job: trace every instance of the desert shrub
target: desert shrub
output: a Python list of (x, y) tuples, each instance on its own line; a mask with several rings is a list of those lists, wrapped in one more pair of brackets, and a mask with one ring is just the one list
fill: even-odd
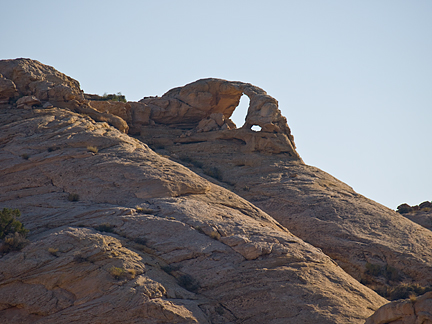
[(427, 208), (429, 208), (429, 211), (432, 207), (432, 202), (428, 201), (426, 201), (422, 202), (420, 205), (419, 203), (419, 208), (423, 210)]
[(200, 287), (200, 286), (197, 280), (195, 279), (190, 275), (189, 274), (185, 274), (176, 279), (179, 285), (187, 290), (192, 292), (196, 292)]
[(139, 206), (136, 206), (135, 209), (138, 213), (147, 214), (153, 214), (156, 212), (152, 209), (148, 208), (143, 208)]
[(401, 276), (400, 275), (399, 271), (395, 268), (389, 265), (386, 265), (383, 270), (385, 278), (389, 280), (395, 281), (399, 281)]
[(211, 233), (210, 231), (209, 237), (213, 239), (218, 240), (222, 237), (221, 236), (217, 231), (212, 231)]
[(115, 268), (114, 266), (109, 269), (109, 273), (116, 279), (119, 279), (125, 276), (126, 274), (126, 270), (124, 268), (116, 267)]
[(116, 93), (118, 94), (110, 94), (104, 93), (104, 94), (101, 100), (109, 100), (113, 101), (124, 102), (126, 103), (127, 101), (124, 95), (121, 94), (121, 92)]
[(17, 219), (21, 216), (20, 210), (16, 209), (3, 208), (3, 209), (0, 213), (0, 237), (3, 241), (0, 246), (0, 253), (7, 253), (13, 251), (18, 251), (25, 247), (28, 243), (26, 236), (29, 231), (23, 227), (25, 226)]
[(0, 244), (0, 253), (8, 253), (12, 251), (19, 251), (23, 249), (29, 242), (25, 237), (25, 236), (19, 233), (15, 232), (16, 233), (10, 233), (5, 237), (4, 238), (2, 244)]
[(17, 233), (23, 235), (24, 237), (28, 234), (28, 230), (24, 228), (24, 226), (18, 219), (21, 215), (20, 211), (17, 209), (2, 208), (4, 209), (0, 213), (0, 239), (5, 238), (8, 234), (13, 233)]
[(373, 276), (379, 276), (382, 272), (382, 267), (380, 265), (376, 264), (372, 264), (368, 262), (366, 264), (366, 273)]
[(99, 225), (93, 228), (96, 230), (102, 232), (114, 233), (114, 226), (109, 223), (104, 223)]
[(401, 214), (408, 213), (412, 211), (413, 209), (414, 208), (409, 205), (405, 203), (400, 205), (397, 208), (397, 212)]
[(421, 295), (429, 291), (432, 291), (432, 287), (426, 287), (418, 285), (400, 285), (393, 288), (389, 289), (389, 292), (388, 296), (390, 300), (394, 300), (401, 299), (411, 298), (415, 296)]
[(414, 301), (417, 296), (421, 295), (429, 291), (432, 291), (432, 286), (421, 286), (417, 284), (402, 284), (394, 287), (388, 286), (382, 286), (374, 290), (378, 293), (378, 294), (385, 298), (390, 300), (405, 299), (409, 298)]
[(68, 200), (72, 202), (76, 202), (79, 201), (79, 195), (75, 193), (70, 193), (68, 197)]
[(98, 148), (94, 146), (87, 146), (87, 150), (88, 152), (92, 152), (96, 154), (98, 153)]
[(22, 154), (21, 157), (26, 160), (28, 160), (30, 156), (27, 154)]
[(54, 248), (50, 247), (49, 249), (48, 247), (48, 252), (52, 255), (57, 257), (58, 256), (57, 253), (59, 250), (58, 248)]

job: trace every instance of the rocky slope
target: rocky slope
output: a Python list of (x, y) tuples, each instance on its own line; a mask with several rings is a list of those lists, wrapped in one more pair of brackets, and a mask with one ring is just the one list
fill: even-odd
[[(205, 98), (206, 102), (218, 102), (219, 98), (225, 98), (225, 110), (220, 109), (223, 119), (228, 119), (242, 92), (250, 97), (250, 107), (243, 127), (236, 129), (217, 125), (210, 129), (203, 129), (202, 124), (207, 120), (215, 120), (213, 109), (208, 108), (207, 117), (198, 122), (188, 118), (166, 119), (170, 122), (140, 127), (140, 138), (160, 151), (177, 158), (196, 171), (213, 176), (217, 181), (262, 209), (300, 238), (320, 248), (352, 276), (373, 288), (382, 289), (398, 285), (402, 282), (428, 286), (432, 284), (432, 232), (410, 221), (398, 213), (360, 195), (350, 187), (317, 168), (306, 165), (297, 154), (292, 136), (285, 119), (281, 120), (276, 101), (257, 87), (240, 83), (214, 79), (205, 79), (168, 92), (160, 98), (142, 99), (142, 103), (163, 105), (168, 101), (181, 100), (182, 104), (192, 107), (211, 107), (210, 104), (200, 106), (196, 98)], [(250, 129), (253, 124), (263, 127), (258, 133)], [(226, 96), (227, 89), (235, 92), (236, 96)], [(182, 115), (171, 108), (170, 113), (174, 116)], [(382, 269), (379, 271), (370, 271), (370, 266)], [(249, 95), (253, 92), (261, 96)]]
[[(30, 243), (21, 252), (11, 252), (0, 257), (0, 318), (6, 323), (97, 323), (318, 323), (361, 323), (387, 301), (354, 279), (366, 278), (371, 286), (389, 279), (365, 275), (366, 262), (392, 266), (400, 272), (400, 279), (428, 285), (431, 279), (430, 231), (355, 193), (351, 188), (319, 170), (305, 165), (297, 153), (289, 127), (277, 107), (277, 102), (262, 90), (249, 84), (210, 79), (172, 90), (160, 98), (145, 98), (139, 103), (100, 102), (80, 91), (78, 82), (37, 61), (20, 59), (0, 61), (0, 197), (1, 207), (19, 208), (23, 215), (21, 220), (30, 231)], [(250, 97), (251, 105), (244, 127), (237, 129), (229, 119), (243, 93)], [(261, 126), (261, 133), (250, 130), (252, 124)], [(125, 135), (128, 131), (143, 141)], [(336, 264), (328, 255), (334, 258), (349, 274)], [(158, 155), (145, 142), (157, 149)]]

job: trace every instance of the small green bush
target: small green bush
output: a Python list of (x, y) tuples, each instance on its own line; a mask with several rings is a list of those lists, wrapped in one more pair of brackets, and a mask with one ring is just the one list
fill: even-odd
[(400, 205), (397, 208), (397, 212), (401, 214), (408, 213), (412, 211), (413, 211), (413, 207), (412, 207), (409, 205), (405, 203)]
[(121, 92), (116, 93), (118, 94), (110, 94), (104, 93), (103, 98), (103, 100), (108, 100), (120, 102), (124, 102), (126, 103), (127, 101), (124, 95), (121, 94)]
[(29, 231), (23, 227), (25, 226), (17, 219), (21, 216), (20, 210), (16, 209), (3, 208), (3, 209), (0, 213), (0, 238), (3, 241), (0, 245), (0, 253), (7, 253), (11, 251), (18, 251), (25, 247), (28, 243), (26, 237)]
[(21, 216), (20, 210), (16, 209), (3, 208), (3, 209), (0, 213), (0, 239), (4, 238), (9, 234), (18, 233), (25, 237), (29, 231), (23, 227), (25, 226), (17, 219)]
[(26, 160), (28, 160), (30, 156), (27, 154), (22, 154), (21, 157)]

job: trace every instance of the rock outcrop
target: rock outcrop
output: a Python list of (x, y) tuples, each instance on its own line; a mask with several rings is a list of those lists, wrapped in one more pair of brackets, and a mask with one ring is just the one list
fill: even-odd
[[(208, 79), (168, 91), (162, 98), (143, 99), (149, 106), (153, 103), (165, 100), (167, 107), (171, 107), (171, 101), (166, 98), (182, 98), (177, 101), (191, 103), (185, 108), (176, 111), (185, 111), (184, 115), (172, 113), (175, 119), (168, 118), (164, 125), (162, 114), (156, 125), (143, 126), (140, 130), (140, 139), (162, 152), (175, 158), (204, 176), (209, 175), (216, 181), (250, 201), (266, 212), (299, 237), (320, 248), (353, 277), (374, 289), (382, 291), (406, 283), (432, 286), (432, 251), (427, 247), (432, 245), (432, 233), (397, 213), (355, 192), (352, 188), (317, 168), (305, 165), (292, 146), (292, 150), (285, 150), (279, 139), (278, 135), (288, 135), (289, 131), (278, 131), (286, 128), (280, 127), (274, 134), (265, 130), (265, 123), (261, 122), (262, 130), (256, 133), (248, 128), (252, 124), (259, 124), (250, 119), (255, 109), (249, 109), (244, 128), (231, 130), (214, 128), (206, 133), (196, 131), (196, 122), (209, 114), (222, 113), (226, 119), (232, 113), (232, 109), (241, 94), (231, 90), (236, 95), (225, 100), (223, 105), (217, 107), (218, 93), (210, 86), (214, 83), (223, 89), (237, 89), (237, 82)], [(251, 107), (258, 106), (251, 95)], [(200, 91), (194, 96), (191, 92), (191, 88)], [(272, 124), (277, 125), (279, 119), (274, 117)], [(191, 107), (198, 107), (194, 115)], [(376, 271), (370, 271), (370, 267), (375, 267)]]
[(405, 217), (418, 224), (432, 231), (432, 202), (428, 201), (425, 201), (420, 204), (415, 206), (410, 206), (407, 204), (403, 204), (398, 207), (397, 211)]
[[(240, 82), (232, 82), (224, 80), (210, 78), (212, 79), (202, 79), (184, 86), (170, 90), (161, 97), (147, 97), (139, 101), (150, 108), (150, 119), (157, 124), (166, 125), (172, 128), (183, 129), (187, 130), (180, 135), (181, 139), (174, 142), (183, 143), (198, 141), (206, 141), (215, 136), (222, 140), (238, 140), (244, 144), (243, 152), (286, 153), (293, 159), (301, 160), (295, 149), (294, 139), (288, 126), (286, 118), (282, 116), (276, 100), (270, 96), (263, 90), (251, 84)], [(237, 106), (243, 93), (250, 98), (250, 102), (245, 123), (240, 129), (236, 129), (235, 124), (229, 119)], [(250, 129), (255, 125), (262, 127), (260, 132), (254, 132)], [(162, 136), (164, 146), (170, 137)], [(218, 130), (220, 132), (210, 134), (206, 132)], [(157, 135), (152, 138), (152, 142), (157, 142)]]
[(0, 75), (0, 103), (9, 103), (18, 97), (34, 98), (36, 100), (31, 103), (24, 104), (22, 108), (30, 107), (43, 102), (48, 107), (54, 106), (71, 109), (73, 111), (88, 115), (95, 120), (103, 122), (107, 122), (123, 132), (127, 133), (129, 128), (128, 124), (120, 117), (107, 113), (101, 113), (89, 104), (80, 88), (79, 82), (49, 66), (40, 63), (40, 62), (28, 59), (16, 59), (12, 60), (0, 60), (0, 71), (2, 71), (2, 75)]
[(428, 324), (432, 323), (432, 292), (429, 292), (417, 298), (413, 297), (410, 299), (395, 301), (383, 306), (373, 315), (367, 320), (365, 324), (421, 324)]
[[(83, 93), (78, 82), (48, 66), (28, 59), (0, 60), (0, 197), (1, 207), (20, 208), (21, 220), (30, 231), (28, 245), (21, 251), (0, 255), (0, 317), (4, 323), (118, 323), (365, 323), (389, 323), (393, 321), (429, 321), (430, 293), (409, 301), (390, 303), (370, 289), (389, 289), (405, 284), (432, 285), (432, 232), (399, 214), (356, 193), (352, 188), (317, 168), (305, 165), (296, 151), (291, 132), (274, 99), (258, 87), (245, 83), (214, 79), (204, 79), (169, 91), (161, 97), (147, 97), (138, 102), (113, 102)], [(230, 118), (242, 95), (251, 98), (244, 126), (237, 128)], [(260, 125), (261, 131), (252, 131), (252, 125)], [(137, 138), (126, 135), (129, 129)]]
[[(23, 222), (30, 231), (30, 244), (20, 252), (9, 253), (1, 258), (0, 283), (0, 315), (8, 323), (25, 322), (38, 323), (67, 322), (78, 318), (81, 322), (128, 323), (140, 320), (164, 323), (232, 323), (240, 321), (263, 322), (289, 321), (300, 323), (317, 321), (324, 323), (360, 323), (386, 301), (349, 276), (322, 252), (292, 235), (269, 216), (238, 196), (205, 180), (182, 166), (154, 153), (143, 144), (102, 123), (95, 123), (90, 119), (60, 108), (24, 110), (10, 109), (1, 111), (1, 134), (2, 152), (0, 157), (2, 190), (1, 205), (21, 209)], [(69, 194), (79, 194), (79, 201), (68, 201)], [(98, 154), (87, 151), (88, 146), (97, 146)]]

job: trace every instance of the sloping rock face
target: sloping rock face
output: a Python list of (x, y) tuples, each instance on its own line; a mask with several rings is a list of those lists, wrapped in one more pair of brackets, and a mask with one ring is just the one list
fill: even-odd
[[(10, 91), (6, 103), (0, 105), (0, 198), (1, 206), (21, 209), (21, 220), (30, 231), (29, 244), (22, 250), (0, 256), (0, 317), (4, 323), (281, 323), (361, 323), (387, 301), (374, 292), (353, 279), (320, 250), (296, 237), (270, 216), (241, 197), (209, 181), (185, 167), (153, 152), (147, 145), (102, 122), (97, 122), (70, 109), (68, 99), (50, 108), (45, 102), (62, 95), (50, 92), (55, 86), (48, 91), (48, 99), (34, 90), (25, 93)], [(37, 104), (26, 107), (17, 105), (20, 96), (35, 96), (46, 109)], [(16, 89), (24, 89), (9, 71), (0, 69), (1, 73), (15, 84)], [(72, 88), (67, 91), (60, 87), (60, 93), (75, 93)], [(41, 63), (26, 60), (28, 65)], [(292, 155), (284, 153), (299, 163)]]
[[(220, 112), (226, 117), (232, 113), (233, 105), (238, 102), (239, 93), (228, 101), (221, 108), (215, 104), (221, 96), (212, 87), (215, 82), (221, 89), (237, 89), (239, 83), (210, 79), (206, 79), (169, 91), (161, 98), (143, 99), (147, 104), (167, 98), (178, 98), (191, 104), (187, 107), (198, 107), (194, 113), (184, 108), (186, 124), (181, 124), (183, 114), (174, 119), (168, 119), (155, 125), (143, 126), (140, 131), (140, 139), (162, 152), (178, 159), (198, 173), (212, 177), (216, 182), (237, 193), (266, 212), (300, 238), (320, 248), (353, 277), (374, 289), (385, 289), (405, 283), (414, 283), (429, 287), (432, 282), (432, 233), (395, 212), (355, 192), (352, 188), (317, 168), (305, 165), (294, 149), (285, 151), (279, 141), (279, 135), (291, 135), (281, 127), (272, 133), (265, 129), (266, 119), (260, 123), (253, 119), (256, 104), (251, 96), (251, 103), (244, 127), (240, 129), (214, 129), (207, 132), (199, 132), (199, 119), (206, 114)], [(264, 127), (258, 133), (248, 128), (252, 124), (258, 124)], [(193, 95), (190, 89), (197, 89), (198, 94)], [(276, 116), (271, 122), (278, 125)]]
[(432, 323), (432, 292), (428, 292), (420, 297), (397, 301), (392, 302), (383, 306), (373, 315), (367, 320), (365, 324), (415, 324), (419, 323), (424, 324), (428, 324)]

